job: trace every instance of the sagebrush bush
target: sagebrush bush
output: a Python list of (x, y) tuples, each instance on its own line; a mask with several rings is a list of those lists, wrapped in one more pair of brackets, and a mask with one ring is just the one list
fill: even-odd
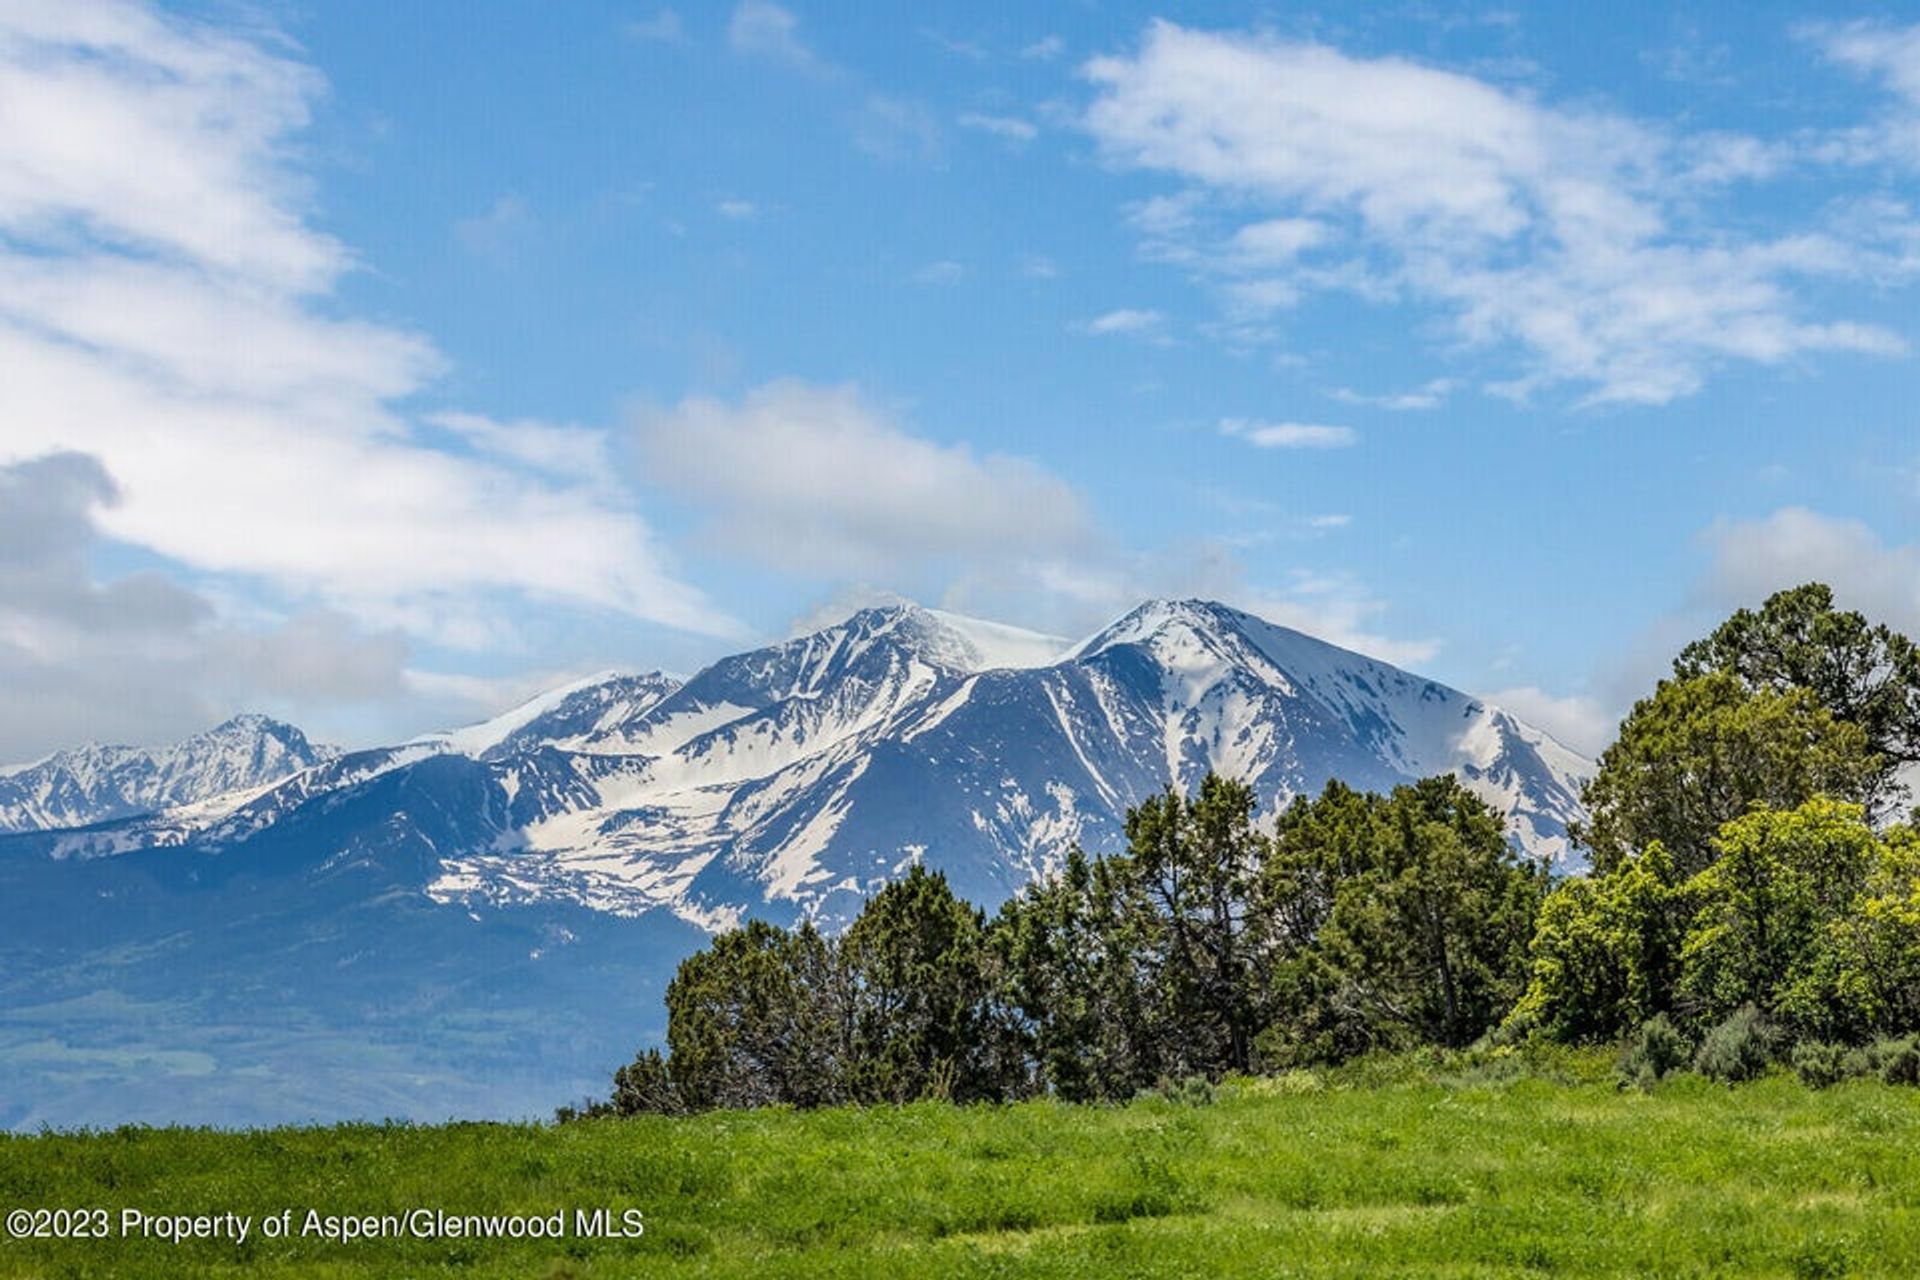
[(1757, 1007), (1749, 1004), (1743, 1006), (1709, 1031), (1703, 1039), (1694, 1059), (1694, 1068), (1710, 1078), (1728, 1083), (1746, 1081), (1758, 1077), (1773, 1063), (1778, 1042), (1777, 1032)]
[(1887, 1084), (1920, 1084), (1920, 1037), (1911, 1035), (1896, 1039), (1883, 1039), (1872, 1045), (1871, 1056), (1874, 1072)]
[(1619, 1066), (1620, 1073), (1626, 1081), (1646, 1086), (1685, 1066), (1692, 1054), (1692, 1046), (1684, 1035), (1663, 1013), (1644, 1022), (1624, 1047)]
[(1804, 1041), (1795, 1046), (1791, 1055), (1791, 1064), (1798, 1077), (1809, 1087), (1819, 1089), (1829, 1087), (1848, 1077), (1851, 1056), (1845, 1046), (1828, 1042)]

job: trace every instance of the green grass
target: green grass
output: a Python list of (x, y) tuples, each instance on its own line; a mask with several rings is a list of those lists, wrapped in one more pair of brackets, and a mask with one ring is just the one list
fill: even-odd
[(1684, 1076), (1646, 1093), (1616, 1090), (1597, 1059), (1563, 1062), (1562, 1078), (1443, 1077), (1407, 1063), (1223, 1085), (1208, 1106), (1152, 1100), (1111, 1108), (1048, 1104), (755, 1113), (539, 1126), (369, 1126), (234, 1133), (169, 1129), (0, 1139), (0, 1207), (141, 1207), (154, 1212), (272, 1214), (286, 1208), (377, 1214), (426, 1207), (461, 1213), (542, 1213), (600, 1206), (642, 1209), (647, 1231), (638, 1241), (204, 1242), (177, 1246), (126, 1241), (0, 1242), (0, 1276), (628, 1277), (633, 1276), (1257, 1276), (1736, 1275), (1798, 1277), (1920, 1275), (1920, 1090), (1859, 1082), (1816, 1093), (1781, 1075), (1733, 1090)]

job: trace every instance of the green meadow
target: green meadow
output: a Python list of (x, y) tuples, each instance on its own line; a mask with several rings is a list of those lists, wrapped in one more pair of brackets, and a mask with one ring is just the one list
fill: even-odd
[[(562, 1239), (286, 1239), (136, 1240), (0, 1240), (0, 1275), (24, 1277), (228, 1276), (418, 1277), (845, 1276), (1301, 1276), (1742, 1275), (1799, 1277), (1920, 1275), (1920, 1090), (1860, 1080), (1815, 1092), (1784, 1073), (1732, 1088), (1689, 1075), (1644, 1090), (1617, 1086), (1608, 1059), (1572, 1054), (1547, 1071), (1504, 1073), (1499, 1059), (1453, 1070), (1401, 1061), (1199, 1087), (1116, 1106), (1047, 1103), (716, 1113), (540, 1125), (353, 1126), (237, 1132), (141, 1129), (0, 1139), (0, 1200), (6, 1208), (106, 1209), (117, 1233), (121, 1213), (275, 1215), (405, 1215), (418, 1208), (458, 1215), (567, 1215)], [(576, 1210), (640, 1211), (637, 1238), (589, 1239), (572, 1232)]]

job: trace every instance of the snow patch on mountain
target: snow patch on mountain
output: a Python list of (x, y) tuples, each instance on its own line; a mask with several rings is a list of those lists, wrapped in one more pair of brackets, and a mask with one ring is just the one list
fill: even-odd
[(80, 827), (208, 801), (215, 797), (257, 788), (338, 756), (337, 748), (313, 744), (295, 727), (259, 714), (244, 714), (174, 744), (155, 748), (92, 744), (60, 751), (32, 764), (10, 767), (0, 778), (0, 832), (24, 832)]

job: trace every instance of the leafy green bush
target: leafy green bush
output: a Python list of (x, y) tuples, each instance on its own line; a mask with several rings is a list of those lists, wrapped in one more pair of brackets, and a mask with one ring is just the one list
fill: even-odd
[(1818, 1089), (1830, 1087), (1849, 1077), (1850, 1054), (1844, 1046), (1828, 1042), (1804, 1041), (1793, 1047), (1791, 1063), (1795, 1072), (1806, 1086)]
[(1874, 1044), (1870, 1052), (1873, 1070), (1885, 1084), (1920, 1084), (1920, 1036), (1909, 1035), (1899, 1039), (1882, 1039)]
[(1778, 1039), (1777, 1032), (1757, 1007), (1750, 1004), (1742, 1006), (1706, 1034), (1694, 1059), (1694, 1068), (1710, 1078), (1728, 1083), (1750, 1080), (1762, 1074), (1773, 1063)]
[(1692, 1054), (1692, 1047), (1686, 1037), (1662, 1014), (1645, 1021), (1624, 1048), (1619, 1065), (1620, 1073), (1626, 1081), (1645, 1087), (1685, 1065)]
[(1203, 1075), (1192, 1075), (1179, 1078), (1162, 1077), (1148, 1096), (1157, 1096), (1177, 1105), (1188, 1106), (1209, 1106), (1214, 1100), (1214, 1085)]

